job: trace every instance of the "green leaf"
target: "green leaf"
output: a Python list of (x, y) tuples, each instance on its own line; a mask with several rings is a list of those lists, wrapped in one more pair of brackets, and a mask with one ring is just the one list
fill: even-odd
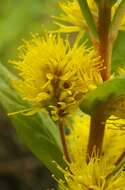
[(33, 126), (32, 124), (33, 120), (31, 117), (29, 122), (29, 120), (22, 122), (23, 118), (21, 117), (15, 117), (13, 120), (13, 124), (15, 127), (16, 131), (18, 135), (28, 147), (37, 157), (42, 163), (46, 165), (49, 170), (58, 178), (63, 178), (63, 176), (62, 172), (58, 169), (57, 164), (63, 168), (67, 167), (66, 166), (66, 164), (63, 159), (63, 155), (61, 151), (58, 146), (53, 143), (53, 140), (52, 142), (50, 137), (49, 140), (42, 132), (42, 130), (38, 129), (35, 125)]
[(87, 0), (77, 0), (78, 2), (84, 17), (90, 30), (92, 34), (95, 38), (98, 38), (98, 34), (96, 25), (92, 14), (90, 10), (88, 5)]
[[(119, 0), (105, 0), (105, 1), (109, 1), (107, 2), (112, 6)], [(100, 0), (96, 0), (94, 1), (98, 4), (103, 1), (104, 2), (104, 0)]]
[(109, 32), (110, 36), (110, 38), (113, 40), (111, 41), (115, 41), (117, 37), (120, 27), (122, 19), (125, 13), (125, 0), (122, 0), (120, 3), (119, 7), (116, 9), (118, 10), (116, 10), (111, 23)]
[[(14, 74), (9, 71), (4, 65), (0, 63), (0, 85), (1, 83), (0, 90), (0, 99), (2, 100), (1, 103), (6, 111), (8, 113), (25, 109), (26, 107), (30, 107), (33, 105), (31, 105), (27, 102), (22, 100), (19, 95), (17, 95), (16, 91), (12, 88), (11, 83), (11, 81), (17, 78)], [(52, 137), (56, 143), (60, 146), (59, 133), (57, 127), (54, 123), (46, 113), (40, 113), (36, 115), (36, 119), (34, 119), (40, 122), (36, 122), (40, 125), (43, 126), (43, 130), (47, 132), (46, 133), (47, 135)], [(29, 117), (25, 117), (26, 119)], [(6, 101), (6, 105), (5, 103)]]
[[(14, 115), (16, 116), (14, 116), (9, 118), (13, 124), (17, 132), (17, 133), (20, 138), (32, 151), (50, 170), (57, 178), (59, 177), (63, 177), (63, 174), (57, 168), (54, 162), (52, 161), (56, 161), (58, 165), (59, 165), (64, 168), (66, 165), (63, 159), (62, 147), (61, 143), (60, 138), (58, 127), (51, 119), (47, 112), (41, 112), (31, 117), (31, 116)], [(24, 108), (28, 108), (32, 106), (32, 105), (25, 101), (23, 101), (10, 85), (12, 80), (16, 78), (16, 76), (9, 71), (5, 66), (0, 63), (0, 84), (1, 82), (0, 91), (0, 103), (8, 114), (9, 111), (9, 113), (14, 111), (23, 110)]]
[(125, 31), (120, 31), (117, 39), (115, 43), (114, 49), (113, 49), (112, 64), (112, 72), (117, 72), (118, 67), (125, 67), (125, 44), (124, 46), (125, 42)]
[(125, 78), (116, 78), (105, 82), (101, 85), (96, 88), (96, 89), (88, 93), (83, 99), (80, 104), (80, 109), (84, 112), (88, 114), (93, 115), (100, 106), (106, 103), (111, 99), (115, 97), (119, 97), (120, 95), (125, 94)]

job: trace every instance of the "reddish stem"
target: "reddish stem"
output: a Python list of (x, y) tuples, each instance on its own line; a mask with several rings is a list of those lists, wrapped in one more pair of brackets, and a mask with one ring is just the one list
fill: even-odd
[(98, 10), (99, 10), (99, 14), (98, 27), (100, 43), (99, 48), (100, 53), (103, 63), (104, 69), (103, 69), (101, 74), (104, 81), (109, 79), (110, 75), (111, 59), (110, 61), (111, 57), (111, 54), (110, 56), (111, 50), (109, 50), (113, 48), (111, 48), (111, 44), (109, 38), (109, 26), (111, 18), (111, 8), (109, 4), (110, 3), (105, 3), (105, 0), (104, 3), (101, 3)]
[(63, 147), (64, 154), (66, 159), (69, 163), (71, 162), (70, 157), (69, 155), (67, 146), (65, 136), (64, 128), (64, 124), (63, 119), (60, 119), (59, 122), (59, 127), (60, 135)]
[(107, 118), (106, 114), (105, 113), (105, 106), (103, 106), (99, 108), (96, 113), (91, 116), (90, 129), (89, 140), (87, 150), (87, 163), (88, 163), (92, 156), (96, 154), (98, 156), (102, 155), (101, 154), (102, 147), (104, 134), (105, 128), (105, 122)]
[[(112, 44), (109, 39), (109, 26), (111, 19), (111, 8), (109, 5), (108, 1), (104, 0), (102, 0), (102, 4), (101, 2), (98, 9), (99, 11), (98, 29), (99, 37), (99, 52), (103, 62), (103, 66), (104, 68), (101, 72), (102, 77), (103, 81), (108, 80), (110, 76), (111, 68), (111, 64), (112, 48)], [(98, 154), (99, 157), (101, 154), (102, 147), (105, 128), (106, 114), (105, 116), (106, 107), (107, 106), (103, 105), (95, 112), (91, 118), (90, 130), (88, 146), (87, 151), (87, 161), (88, 163), (93, 153), (93, 149), (95, 151), (94, 153)]]

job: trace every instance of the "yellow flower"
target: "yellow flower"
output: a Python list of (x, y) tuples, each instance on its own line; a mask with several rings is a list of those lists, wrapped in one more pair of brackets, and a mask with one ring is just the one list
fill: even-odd
[(106, 181), (105, 179), (112, 170), (114, 167), (113, 165), (109, 165), (105, 160), (105, 162), (101, 160), (96, 159), (92, 159), (87, 165), (84, 161), (85, 160), (81, 160), (81, 164), (80, 166), (75, 163), (70, 164), (70, 173), (67, 169), (64, 173), (67, 185), (61, 180), (59, 180), (59, 189), (62, 190), (104, 190), (124, 190), (125, 184), (125, 179), (124, 181), (125, 175), (125, 173), (123, 172), (122, 172), (118, 175), (113, 178), (110, 179), (110, 181)]
[(68, 169), (64, 171), (64, 174), (66, 182), (63, 182), (63, 180), (59, 180), (59, 189), (62, 190), (105, 190), (124, 190), (125, 184), (125, 179), (124, 181), (125, 175), (125, 173), (123, 172), (119, 173), (121, 174), (116, 175), (109, 180), (110, 181), (106, 180), (106, 177), (111, 173), (114, 168), (114, 166), (110, 164), (106, 161), (97, 159), (98, 158), (91, 159), (91, 160), (88, 165), (84, 160), (83, 161), (80, 157), (78, 160), (78, 163), (73, 163), (69, 164), (69, 171)]
[[(58, 27), (59, 26), (58, 32), (66, 32), (66, 33), (83, 31), (88, 30), (88, 27), (84, 18), (82, 14), (81, 10), (77, 1), (78, 0), (68, 0), (66, 1), (64, 0), (60, 2), (59, 5), (63, 12), (63, 13), (58, 16), (54, 16), (55, 23)], [(98, 9), (96, 3), (95, 4), (94, 0), (87, 0), (88, 4), (89, 7), (92, 13), (94, 19), (97, 24), (98, 16)], [(117, 9), (119, 5), (120, 1), (118, 1), (112, 8), (112, 19), (114, 15), (114, 14)], [(119, 29), (124, 29), (125, 25), (125, 16), (124, 16), (121, 21), (121, 28)]]
[[(121, 119), (113, 115), (111, 116), (110, 116), (106, 122), (106, 127), (103, 146), (103, 151), (107, 160), (113, 163), (114, 163), (117, 158), (124, 150), (125, 132), (125, 119)], [(80, 116), (74, 116), (74, 124), (72, 128), (71, 129), (71, 133), (67, 138), (69, 148), (72, 158), (73, 161), (77, 161), (80, 156), (86, 159), (86, 151), (89, 133), (90, 120), (90, 116), (86, 115), (87, 114), (83, 114)]]
[(124, 150), (125, 132), (125, 131), (117, 130), (115, 125), (116, 123), (120, 125), (124, 124), (125, 122), (123, 119), (119, 120), (114, 116), (112, 116), (107, 120), (106, 124), (106, 128), (103, 147), (103, 154), (99, 159), (95, 157), (89, 162), (89, 164), (86, 163), (86, 151), (89, 133), (90, 116), (83, 114), (84, 115), (74, 117), (74, 125), (71, 130), (71, 134), (67, 137), (67, 140), (69, 148), (70, 153), (72, 157), (72, 163), (69, 164), (69, 169), (63, 170), (66, 182), (65, 184), (62, 179), (58, 181), (60, 189), (61, 190), (90, 190), (88, 189), (95, 190), (124, 190), (125, 184), (125, 173), (121, 171), (117, 175), (117, 173), (108, 180), (107, 179), (106, 177), (115, 169), (115, 164), (117, 160), (121, 154)]
[(66, 136), (68, 144), (68, 148), (73, 162), (77, 162), (78, 158), (78, 156), (83, 159), (86, 160), (86, 151), (88, 140), (89, 129), (90, 123), (90, 116), (85, 114), (80, 113), (80, 116), (76, 115), (77, 114), (73, 115), (74, 120), (72, 128), (69, 130), (71, 130), (71, 134), (67, 136)]
[[(58, 16), (54, 16), (55, 22), (59, 27), (59, 32), (76, 32), (87, 29), (87, 25), (84, 19), (80, 8), (78, 4), (77, 0), (71, 0), (65, 1), (66, 0), (59, 2), (59, 5), (63, 12), (63, 13)], [(94, 0), (88, 0), (88, 3), (90, 7), (95, 18), (96, 20), (97, 14), (97, 8), (95, 2), (94, 4)]]
[(61, 39), (60, 35), (46, 34), (43, 38), (38, 35), (34, 35), (31, 41), (25, 43), (21, 48), (21, 53), (19, 61), (12, 61), (19, 73), (20, 79), (13, 81), (13, 86), (21, 93), (24, 100), (27, 100), (32, 102), (39, 107), (46, 107), (51, 113), (54, 119), (58, 119), (58, 117), (63, 117), (69, 113), (78, 103), (82, 96), (89, 90), (95, 87), (101, 81), (100, 72), (101, 66), (100, 59), (97, 54), (93, 49), (87, 49), (85, 44), (77, 48), (77, 41), (71, 49), (68, 39)]

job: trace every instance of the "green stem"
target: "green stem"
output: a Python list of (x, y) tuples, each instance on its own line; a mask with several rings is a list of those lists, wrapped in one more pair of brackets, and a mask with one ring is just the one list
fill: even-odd
[(116, 166), (111, 173), (109, 173), (106, 177), (106, 186), (109, 182), (110, 183), (111, 178), (115, 176), (116, 174), (119, 175), (121, 171), (122, 172), (124, 170), (125, 166), (125, 151), (123, 151), (123, 152), (115, 164)]
[(115, 163), (116, 166), (120, 164), (125, 157), (125, 149)]

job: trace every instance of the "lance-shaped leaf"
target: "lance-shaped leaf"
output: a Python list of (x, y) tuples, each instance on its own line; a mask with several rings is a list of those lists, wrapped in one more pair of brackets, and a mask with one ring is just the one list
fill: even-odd
[[(12, 80), (16, 79), (16, 76), (10, 71), (2, 64), (0, 62), (0, 95), (1, 103), (6, 111), (8, 113), (25, 109), (27, 106), (27, 108), (32, 106), (27, 102), (22, 100), (13, 88), (12, 89), (11, 82)], [(35, 116), (35, 122), (42, 127), (46, 134), (49, 138), (53, 138), (57, 145), (58, 144), (60, 147), (59, 133), (57, 127), (54, 123), (50, 118), (47, 113), (43, 112), (44, 113), (40, 113)], [(29, 117), (25, 117), (26, 120)], [(5, 103), (6, 101), (6, 105)]]
[[(12, 117), (10, 117), (10, 119), (17, 132), (17, 133), (20, 138), (31, 150), (46, 166), (57, 178), (59, 177), (63, 177), (63, 174), (58, 169), (53, 161), (54, 161), (63, 168), (66, 166), (65, 162), (63, 159), (63, 155), (62, 150), (59, 133), (58, 128), (55, 123), (54, 123), (46, 112), (42, 112), (40, 113), (35, 115), (31, 117), (32, 116), (26, 116), (16, 115)], [(11, 87), (11, 80), (15, 79), (17, 77), (9, 71), (4, 65), (0, 64), (0, 84), (1, 82), (0, 89), (0, 103), (7, 113), (24, 109), (24, 108), (32, 106), (30, 104), (22, 100), (21, 99)]]
[(114, 16), (110, 27), (110, 32), (109, 30), (110, 34), (110, 37), (114, 42), (117, 37), (118, 33), (118, 32), (120, 28), (120, 25), (122, 21), (122, 19), (125, 13), (125, 0), (122, 0), (119, 6), (116, 11)]
[(91, 34), (96, 38), (98, 38), (98, 34), (96, 25), (92, 14), (90, 10), (88, 5), (87, 0), (77, 0), (81, 9), (83, 15), (89, 28)]
[(29, 120), (28, 120), (24, 122), (22, 117), (18, 117), (20, 116), (13, 118), (12, 122), (15, 128), (17, 133), (20, 138), (37, 157), (56, 177), (57, 178), (63, 178), (63, 175), (61, 171), (59, 170), (57, 165), (58, 165), (63, 168), (67, 167), (66, 166), (66, 164), (64, 160), (63, 159), (63, 155), (61, 151), (57, 145), (53, 143), (53, 142), (51, 139), (47, 138), (40, 128), (39, 128), (34, 125), (33, 127), (33, 120), (31, 117), (29, 122)]
[(125, 42), (125, 31), (120, 31), (117, 38), (113, 49), (112, 64), (112, 72), (117, 72), (119, 67), (125, 67), (125, 44), (124, 46)]
[(101, 85), (99, 86), (94, 90), (88, 93), (87, 94), (83, 99), (80, 104), (80, 109), (84, 112), (91, 115), (96, 112), (97, 109), (101, 106), (105, 104), (110, 104), (110, 100), (113, 98), (116, 98), (120, 96), (125, 94), (125, 78), (116, 78), (105, 82)]

